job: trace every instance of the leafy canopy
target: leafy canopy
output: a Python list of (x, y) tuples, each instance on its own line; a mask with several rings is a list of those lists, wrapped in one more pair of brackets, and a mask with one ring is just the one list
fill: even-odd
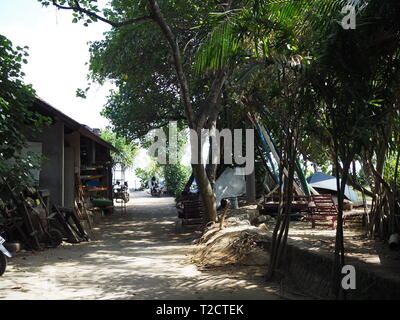
[(113, 165), (119, 165), (124, 168), (133, 168), (134, 161), (139, 149), (132, 141), (128, 141), (125, 137), (119, 136), (114, 132), (109, 129), (105, 129), (105, 130), (101, 132), (101, 138), (113, 145), (113, 146), (120, 151), (111, 153)]

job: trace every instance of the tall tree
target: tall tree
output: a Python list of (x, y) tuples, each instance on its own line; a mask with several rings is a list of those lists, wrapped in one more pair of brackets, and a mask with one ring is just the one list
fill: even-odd
[[(205, 8), (206, 10), (223, 11), (230, 9), (232, 2), (222, 4), (211, 1), (191, 1), (184, 4), (177, 2), (162, 2), (162, 8), (156, 0), (148, 0), (143, 2), (116, 0), (111, 3), (111, 7), (100, 10), (96, 1), (76, 0), (55, 0), (51, 1), (37, 0), (46, 6), (52, 4), (60, 9), (72, 11), (74, 16), (73, 23), (83, 19), (85, 25), (95, 21), (101, 21), (109, 24), (115, 29), (129, 27), (135, 28), (143, 23), (147, 24), (147, 28), (152, 26), (147, 23), (151, 23), (157, 26), (165, 41), (164, 45), (168, 46), (172, 63), (176, 76), (176, 82), (179, 89), (180, 104), (183, 108), (185, 117), (189, 127), (197, 132), (199, 136), (201, 131), (209, 122), (211, 116), (216, 117), (220, 93), (226, 79), (227, 71), (223, 69), (215, 72), (211, 79), (208, 92), (202, 100), (198, 109), (194, 110), (192, 93), (188, 73), (185, 69), (183, 53), (187, 44), (180, 41), (184, 32), (193, 32), (187, 28), (188, 21), (180, 18), (181, 25), (175, 25), (176, 21), (170, 20), (168, 14), (183, 8), (188, 12), (187, 7), (195, 12)], [(216, 221), (216, 206), (214, 193), (203, 164), (192, 164), (193, 171), (199, 186), (203, 202), (206, 209), (208, 220)], [(197, 27), (201, 27), (202, 21), (198, 19), (194, 21)], [(198, 154), (201, 160), (201, 147)]]

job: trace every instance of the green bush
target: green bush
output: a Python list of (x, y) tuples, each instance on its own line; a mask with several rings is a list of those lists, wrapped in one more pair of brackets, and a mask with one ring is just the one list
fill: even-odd
[(140, 179), (141, 187), (142, 188), (146, 189), (148, 185), (148, 183), (152, 176), (150, 171), (147, 171), (141, 168), (137, 168), (136, 170), (135, 168), (135, 175)]
[(168, 164), (163, 167), (165, 182), (168, 191), (170, 195), (176, 198), (180, 195), (184, 188), (189, 178), (191, 173), (191, 169), (181, 164)]

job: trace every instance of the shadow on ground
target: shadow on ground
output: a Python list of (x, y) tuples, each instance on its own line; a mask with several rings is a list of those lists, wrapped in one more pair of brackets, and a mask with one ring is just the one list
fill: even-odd
[(65, 244), (58, 248), (36, 253), (24, 253), (18, 255), (10, 261), (9, 268), (0, 281), (0, 299), (230, 299), (280, 299), (277, 286), (272, 284), (266, 287), (261, 274), (250, 275), (246, 272), (209, 271), (205, 272), (197, 269), (189, 260), (193, 249), (191, 242), (194, 238), (193, 233), (185, 234), (175, 234), (176, 213), (173, 198), (154, 198), (142, 191), (134, 195), (128, 206), (127, 212), (123, 214), (117, 210), (114, 215), (105, 217), (93, 233), (92, 241), (75, 245)]

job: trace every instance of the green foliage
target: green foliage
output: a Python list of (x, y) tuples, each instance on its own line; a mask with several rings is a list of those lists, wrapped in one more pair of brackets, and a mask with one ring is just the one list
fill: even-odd
[(116, 134), (116, 133), (109, 129), (106, 129), (101, 132), (101, 138), (113, 145), (113, 146), (119, 150), (119, 152), (112, 152), (111, 157), (112, 155), (113, 166), (118, 164), (122, 167), (127, 169), (132, 167), (134, 163), (135, 158), (139, 149), (131, 140), (130, 142), (125, 138)]
[[(189, 0), (185, 1), (157, 1), (179, 44), (195, 113), (202, 109), (217, 69), (229, 70), (221, 99), (225, 114), (220, 116), (218, 124), (233, 128), (242, 124), (240, 120), (249, 111), (258, 112), (271, 131), (275, 141), (283, 151), (286, 133), (298, 133), (296, 149), (305, 161), (311, 161), (326, 170), (335, 161), (348, 164), (355, 159), (369, 159), (377, 164), (380, 158), (385, 160), (384, 179), (389, 182), (396, 180), (396, 159), (400, 138), (399, 95), (400, 71), (399, 31), (400, 27), (400, 6), (398, 0), (304, 0), (280, 1), (274, 0), (228, 1), (233, 5), (227, 10), (226, 4), (209, 0)], [(114, 81), (118, 89), (111, 93), (103, 114), (111, 120), (116, 132), (128, 138), (144, 138), (150, 129), (163, 128), (171, 120), (186, 120), (182, 108), (179, 87), (168, 44), (157, 26), (150, 20), (142, 20), (137, 23), (113, 29), (107, 33), (105, 40), (92, 43), (90, 51), (90, 79), (101, 83), (108, 80)], [(132, 19), (148, 14), (148, 1), (113, 0), (105, 10), (99, 10), (96, 1), (57, 0), (53, 1), (38, 0), (46, 5), (51, 4), (77, 6), (101, 14), (112, 22)], [(339, 24), (342, 17), (341, 8), (347, 4), (357, 5), (357, 25), (355, 30), (344, 30)], [(85, 14), (74, 9), (74, 22), (83, 21), (87, 26), (88, 20), (97, 21), (93, 14)], [(178, 166), (163, 169), (174, 182), (180, 175)], [(371, 184), (371, 173), (363, 170), (360, 174), (359, 182)], [(86, 91), (80, 90), (77, 94), (84, 96)]]
[(191, 174), (191, 169), (179, 163), (177, 164), (169, 164), (163, 166), (163, 170), (166, 186), (168, 191), (170, 195), (176, 198), (180, 196)]
[(35, 97), (35, 93), (31, 86), (24, 84), (23, 79), (22, 64), (27, 63), (26, 57), (28, 56), (27, 47), (13, 47), (12, 42), (0, 34), (0, 142), (0, 175), (12, 180), (13, 183), (19, 183), (30, 182), (30, 170), (38, 166), (39, 160), (36, 155), (26, 156), (21, 155), (22, 148), (26, 146), (27, 136), (31, 135), (44, 124), (47, 123), (47, 119), (27, 109), (33, 104)]
[(148, 188), (148, 184), (152, 177), (154, 176), (158, 181), (162, 176), (162, 169), (155, 161), (151, 161), (145, 168), (136, 168), (135, 171), (136, 176), (140, 179), (141, 185), (141, 187), (146, 189)]
[[(400, 163), (397, 163), (397, 154), (393, 154), (385, 161), (384, 170), (384, 176), (385, 180), (389, 182), (392, 186), (395, 182), (396, 179), (396, 188), (400, 189), (400, 179), (398, 178)], [(396, 164), (397, 166), (397, 173), (396, 170)], [(396, 173), (397, 175), (397, 180), (396, 177)]]
[[(90, 81), (102, 83), (111, 80), (116, 84), (117, 89), (111, 92), (102, 114), (110, 120), (116, 132), (131, 139), (141, 139), (152, 129), (165, 127), (169, 121), (185, 121), (186, 117), (181, 104), (180, 91), (174, 66), (172, 62), (169, 45), (155, 23), (149, 19), (141, 22), (119, 28), (115, 28), (105, 34), (105, 40), (92, 42), (90, 48)], [(194, 54), (203, 36), (207, 34), (210, 27), (207, 23), (207, 19), (210, 12), (217, 11), (220, 7), (212, 1), (191, 0), (183, 2), (173, 1), (158, 2), (182, 49), (185, 70), (189, 81), (193, 97), (192, 102), (194, 110), (198, 111), (208, 92), (213, 78), (200, 78), (192, 73)], [(109, 14), (113, 13), (113, 20), (121, 21), (132, 18), (138, 15), (147, 15), (146, 7), (131, 2), (119, 0), (113, 1)], [(78, 90), (79, 96), (85, 96), (85, 90)]]
[(145, 170), (141, 168), (136, 168), (135, 171), (135, 175), (140, 179), (141, 187), (142, 188), (146, 188), (148, 187), (148, 183), (151, 179), (152, 176), (150, 172)]
[(338, 17), (341, 7), (350, 1), (342, 0), (300, 0), (294, 1), (256, 0), (251, 1), (239, 8), (221, 13), (212, 13), (210, 17), (211, 23), (214, 27), (201, 44), (196, 55), (195, 68), (197, 72), (219, 69), (229, 66), (241, 64), (253, 58), (267, 57), (273, 54), (274, 47), (287, 46), (287, 36), (292, 33), (299, 42), (305, 37), (309, 38), (318, 34), (322, 34), (332, 23), (336, 23), (333, 18)]
[(117, 133), (133, 139), (142, 138), (149, 130), (162, 127), (172, 120), (184, 119), (184, 115), (180, 107), (179, 96), (179, 91), (176, 84), (176, 78), (168, 57), (169, 53), (166, 46), (161, 45), (164, 41), (161, 35), (152, 28), (141, 29), (141, 28), (126, 27), (125, 29), (112, 30), (106, 36), (106, 40), (92, 43), (90, 50), (91, 56), (90, 62), (91, 76), (93, 80), (101, 82), (108, 79), (114, 79), (119, 89), (111, 92), (102, 114), (111, 121)]
[[(191, 169), (179, 163), (180, 161), (183, 154), (185, 144), (187, 141), (187, 137), (184, 133), (184, 128), (178, 123), (176, 129), (177, 139), (177, 161), (178, 163), (174, 164), (173, 163), (161, 164), (152, 159), (145, 169), (141, 168), (136, 169), (135, 172), (136, 176), (141, 180), (142, 187), (147, 188), (149, 181), (153, 175), (158, 179), (164, 179), (168, 191), (170, 195), (176, 197), (180, 195), (191, 173)], [(149, 148), (153, 142), (154, 137), (150, 132), (142, 142), (142, 148)], [(169, 127), (164, 127), (163, 130), (166, 136), (169, 137)], [(169, 141), (167, 138), (167, 151)], [(168, 150), (167, 152), (167, 159), (168, 157)]]
[[(162, 166), (163, 172), (164, 177), (167, 189), (170, 195), (176, 198), (180, 196), (191, 174), (191, 168), (183, 165), (180, 162), (183, 155), (184, 147), (187, 142), (188, 138), (185, 134), (183, 129), (178, 123), (177, 132), (177, 162), (179, 162), (175, 164), (169, 163)], [(169, 136), (169, 128), (164, 128), (166, 135)]]
[(397, 117), (393, 109), (393, 101), (397, 99), (394, 92), (398, 90), (399, 70), (399, 48), (394, 39), (400, 26), (395, 16), (400, 12), (398, 3), (392, 1), (385, 6), (380, 6), (379, 1), (364, 1), (367, 5), (358, 16), (358, 28), (353, 31), (342, 30), (339, 26), (331, 30), (330, 37), (315, 48), (320, 54), (320, 59), (315, 60), (308, 76), (314, 92), (313, 98), (315, 105), (322, 113), (319, 121), (314, 122), (314, 128), (322, 132), (327, 129), (330, 135), (337, 135), (339, 140), (337, 147), (343, 162), (347, 149), (363, 158), (367, 154), (372, 154), (379, 143), (384, 144), (391, 140), (392, 134), (388, 133), (380, 134), (393, 127), (393, 122)]
[[(37, 0), (44, 6), (48, 6), (51, 4), (57, 5), (60, 9), (65, 8), (72, 8), (70, 9), (81, 7), (86, 9), (94, 13), (99, 13), (102, 11), (98, 8), (97, 1), (89, 0), (57, 0), (53, 1), (43, 0)], [(72, 23), (77, 23), (78, 21), (82, 21), (84, 26), (86, 27), (93, 22), (96, 22), (98, 19), (94, 15), (88, 16), (81, 12), (75, 9), (72, 14), (73, 16)], [(106, 17), (108, 12), (106, 8), (103, 13)]]

